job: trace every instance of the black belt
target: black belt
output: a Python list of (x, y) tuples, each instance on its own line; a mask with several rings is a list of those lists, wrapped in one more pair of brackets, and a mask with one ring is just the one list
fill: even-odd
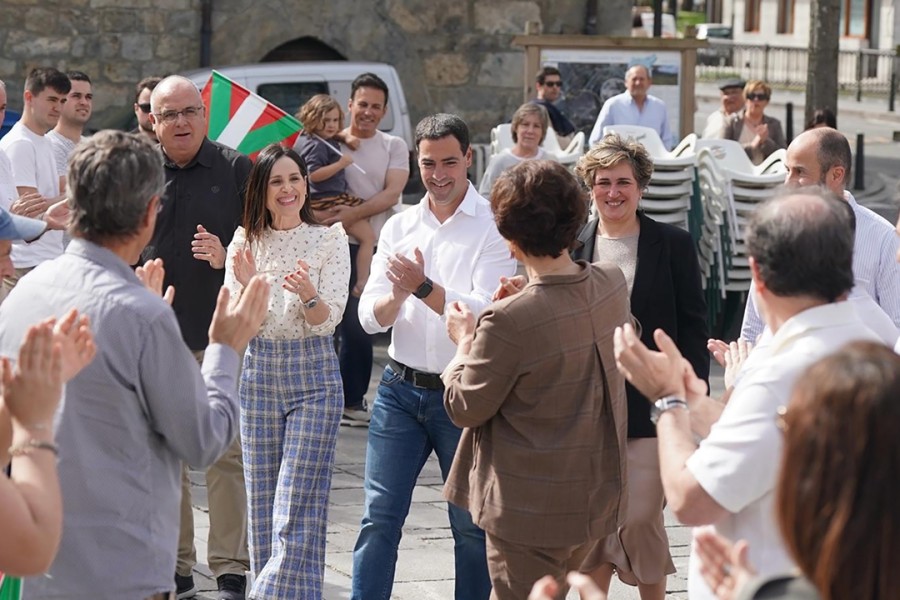
[(389, 357), (389, 366), (406, 381), (411, 383), (416, 387), (431, 390), (443, 390), (444, 386), (439, 374), (430, 373), (417, 370), (402, 364)]

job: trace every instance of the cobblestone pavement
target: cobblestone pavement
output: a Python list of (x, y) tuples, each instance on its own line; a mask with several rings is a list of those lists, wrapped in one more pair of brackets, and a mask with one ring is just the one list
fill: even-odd
[[(432, 457), (426, 464), (415, 488), (411, 510), (404, 528), (392, 597), (397, 600), (447, 600), (453, 598), (453, 542), (447, 518), (446, 505), (441, 496), (442, 485), (437, 461)], [(335, 471), (332, 482), (329, 515), (324, 600), (349, 600), (353, 549), (363, 508), (363, 482), (367, 428), (342, 427), (339, 436)], [(678, 524), (671, 515), (666, 514), (666, 526), (677, 573), (669, 579), (667, 599), (674, 600), (686, 599), (686, 576), (691, 530)], [(192, 472), (196, 543), (198, 560), (205, 561), (208, 520), (205, 483), (202, 473)], [(201, 600), (215, 600), (215, 580), (204, 562), (195, 568), (195, 580), (201, 591), (197, 598)], [(373, 392), (387, 359), (386, 338), (380, 340), (375, 349), (375, 365), (370, 391)], [(615, 599), (639, 599), (636, 589), (614, 581), (610, 598)], [(715, 370), (711, 378), (714, 392), (721, 390), (721, 371)], [(577, 598), (573, 591), (568, 598)]]

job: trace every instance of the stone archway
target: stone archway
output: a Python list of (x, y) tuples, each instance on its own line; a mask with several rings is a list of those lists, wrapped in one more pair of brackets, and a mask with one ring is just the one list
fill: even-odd
[(282, 44), (268, 52), (261, 60), (261, 62), (300, 61), (344, 61), (348, 58), (332, 47), (318, 39), (310, 36), (304, 36)]

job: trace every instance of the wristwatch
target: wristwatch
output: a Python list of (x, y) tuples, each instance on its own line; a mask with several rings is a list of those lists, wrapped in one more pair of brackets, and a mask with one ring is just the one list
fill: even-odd
[(688, 403), (683, 399), (676, 396), (665, 396), (654, 403), (650, 409), (650, 419), (653, 424), (656, 425), (662, 413), (675, 408), (681, 408), (688, 411)]
[(315, 307), (319, 302), (319, 296), (318, 294), (313, 297), (307, 301), (303, 302), (301, 298), (301, 301), (304, 309), (311, 309)]
[(413, 293), (414, 296), (419, 299), (423, 299), (427, 297), (433, 290), (433, 283), (430, 278), (426, 277), (425, 280)]

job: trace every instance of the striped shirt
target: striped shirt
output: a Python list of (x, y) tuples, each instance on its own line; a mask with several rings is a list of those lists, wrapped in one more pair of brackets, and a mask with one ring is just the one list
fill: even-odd
[[(871, 210), (858, 204), (850, 192), (844, 191), (845, 198), (853, 209), (856, 220), (856, 230), (853, 254), (853, 269), (855, 285), (850, 294), (850, 299), (867, 293), (890, 318), (900, 330), (900, 267), (897, 263), (898, 238), (894, 227), (885, 219)], [(741, 338), (753, 342), (764, 331), (765, 325), (756, 307), (754, 298), (755, 286), (751, 284), (741, 330)]]

